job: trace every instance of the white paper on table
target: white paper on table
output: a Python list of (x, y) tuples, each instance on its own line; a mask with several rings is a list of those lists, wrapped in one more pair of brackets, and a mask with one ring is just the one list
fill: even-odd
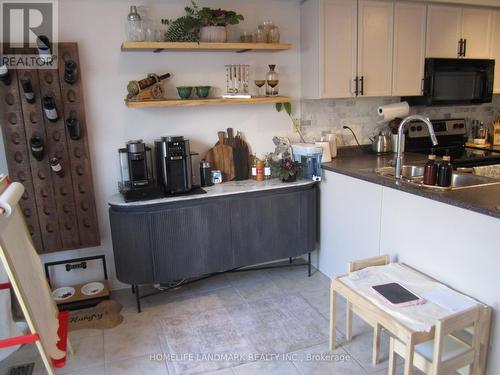
[(451, 289), (440, 285), (434, 289), (422, 295), (423, 298), (440, 306), (443, 308), (452, 312), (456, 312), (463, 311), (477, 305), (477, 302), (470, 298)]

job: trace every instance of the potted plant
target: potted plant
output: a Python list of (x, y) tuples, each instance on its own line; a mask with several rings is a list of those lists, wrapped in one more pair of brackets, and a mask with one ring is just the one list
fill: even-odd
[(204, 6), (197, 14), (201, 22), (200, 39), (201, 42), (217, 42), (221, 43), (227, 41), (227, 32), (226, 25), (235, 25), (244, 20), (244, 16), (233, 11), (229, 11), (220, 9), (212, 9)]
[(302, 168), (299, 162), (294, 161), (290, 158), (285, 158), (273, 163), (272, 173), (274, 177), (278, 177), (284, 182), (292, 182), (296, 181), (296, 180), (302, 169)]

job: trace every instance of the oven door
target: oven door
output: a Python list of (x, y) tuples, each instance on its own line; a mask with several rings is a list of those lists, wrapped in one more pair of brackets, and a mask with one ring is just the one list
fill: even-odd
[(426, 59), (424, 93), (427, 105), (477, 104), (490, 102), (492, 101), (495, 60), (463, 59)]

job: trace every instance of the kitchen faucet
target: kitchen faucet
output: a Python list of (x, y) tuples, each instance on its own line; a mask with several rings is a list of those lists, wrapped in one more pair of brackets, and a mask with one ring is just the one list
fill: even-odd
[(420, 115), (411, 115), (402, 120), (399, 126), (398, 130), (397, 147), (396, 151), (397, 151), (395, 171), (395, 177), (397, 180), (401, 179), (402, 155), (402, 150), (403, 134), (405, 126), (412, 121), (416, 120), (423, 122), (427, 125), (433, 145), (436, 146), (438, 143), (432, 124), (428, 118)]

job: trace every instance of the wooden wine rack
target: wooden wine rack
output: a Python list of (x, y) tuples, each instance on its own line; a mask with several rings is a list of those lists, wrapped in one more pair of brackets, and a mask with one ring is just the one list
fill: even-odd
[[(100, 243), (88, 142), (78, 49), (77, 43), (58, 43), (58, 69), (9, 70), (13, 81), (8, 87), (0, 81), (0, 116), (10, 177), (24, 185), (26, 191), (20, 203), (36, 249), (40, 253), (96, 246)], [(59, 119), (55, 122), (48, 121), (43, 113), (41, 98), (48, 94), (53, 96)], [(43, 139), (45, 154), (41, 162), (34, 158), (30, 150), (29, 141), (34, 135)], [(73, 84), (69, 84), (64, 81), (64, 63), (70, 59), (76, 61), (78, 80)], [(71, 139), (65, 121), (71, 114), (78, 119), (82, 137), (77, 140)], [(28, 76), (31, 80), (36, 99), (33, 104), (28, 103), (23, 94), (20, 80)], [(65, 173), (63, 177), (58, 176), (51, 169), (48, 161), (53, 156), (57, 157)]]

